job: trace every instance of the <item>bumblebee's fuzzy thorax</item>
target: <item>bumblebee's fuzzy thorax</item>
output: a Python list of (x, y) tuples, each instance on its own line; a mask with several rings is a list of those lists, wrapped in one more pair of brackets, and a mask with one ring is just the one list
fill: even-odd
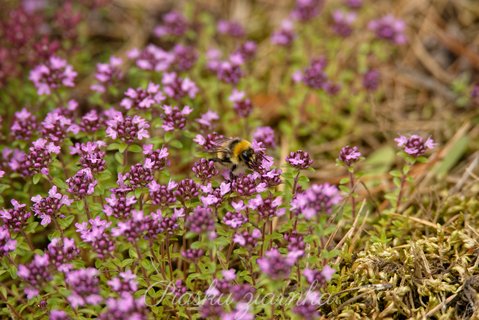
[(242, 160), (246, 162), (247, 159), (245, 159), (246, 154), (249, 150), (253, 151), (251, 148), (251, 143), (245, 140), (240, 141), (234, 145), (232, 152), (233, 156), (232, 158), (235, 158), (238, 162)]
[(219, 145), (216, 151), (216, 158), (215, 160), (224, 164), (230, 163), (233, 164), (233, 171), (239, 166), (243, 164), (252, 170), (253, 165), (255, 161), (256, 157), (255, 153), (250, 142), (246, 140), (237, 138), (232, 138), (224, 141)]

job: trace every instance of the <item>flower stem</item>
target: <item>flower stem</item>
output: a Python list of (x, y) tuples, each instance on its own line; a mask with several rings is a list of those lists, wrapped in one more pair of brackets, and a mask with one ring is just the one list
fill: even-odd
[[(228, 249), (226, 259), (227, 268), (228, 266), (229, 268), (230, 258), (233, 251), (234, 246), (234, 242), (232, 240), (231, 242)], [(235, 232), (232, 237), (232, 239), (234, 239), (236, 232)]]
[(31, 251), (35, 250), (35, 248), (29, 235), (23, 230), (21, 232), (22, 235), (25, 239)]
[(3, 292), (1, 295), (2, 299), (12, 314), (13, 315), (14, 315), (13, 319), (23, 319), (23, 318), (18, 312), (8, 301), (7, 297), (3, 295)]
[(63, 230), (61, 228), (55, 216), (53, 216), (52, 219), (57, 230), (60, 232), (62, 240), (64, 237)]
[(125, 150), (124, 149), (123, 158), (123, 167), (126, 167), (128, 160), (128, 149), (130, 145), (128, 144)]
[(134, 245), (135, 249), (138, 256), (139, 264), (143, 274), (144, 279), (147, 284), (149, 288), (150, 284), (150, 283), (146, 270), (141, 263), (143, 260), (140, 248), (139, 248), (137, 240), (136, 242), (135, 240)]
[(170, 280), (173, 280), (173, 269), (172, 262), (170, 254), (169, 237), (167, 234), (166, 239), (166, 249), (169, 266), (170, 274)]
[(398, 210), (401, 203), (402, 198), (404, 189), (404, 187), (406, 180), (406, 174), (403, 174), (401, 180), (399, 192), (398, 197), (396, 203), (396, 210)]
[(354, 179), (354, 175), (352, 171), (349, 171), (350, 183), (350, 191), (352, 211), (352, 216), (353, 220), (355, 219), (356, 209), (356, 202), (354, 194), (355, 183)]
[(265, 239), (266, 228), (267, 220), (266, 220), (263, 225), (262, 230), (262, 241), (260, 251), (260, 257), (264, 256), (263, 255)]
[(292, 191), (292, 192), (293, 197), (296, 193), (297, 186), (299, 178), (300, 172), (300, 171), (299, 169), (294, 179)]
[(87, 214), (88, 220), (91, 220), (90, 208), (89, 207), (88, 202), (86, 198), (83, 198), (84, 206), (86, 214)]
[(162, 275), (163, 279), (167, 280), (165, 279), (167, 278), (164, 271), (164, 266), (162, 262), (157, 256), (155, 253), (155, 251), (153, 249), (153, 243), (152, 239), (149, 239), (149, 245), (150, 253), (156, 263), (159, 264), (160, 268), (160, 271)]
[(273, 219), (269, 220), (269, 226), (270, 234), (269, 249), (273, 248), (272, 247), (273, 239), (273, 220), (271, 220)]

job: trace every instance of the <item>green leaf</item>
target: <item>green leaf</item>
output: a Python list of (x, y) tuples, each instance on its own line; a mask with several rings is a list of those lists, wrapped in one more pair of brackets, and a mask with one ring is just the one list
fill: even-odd
[(182, 142), (178, 140), (173, 140), (169, 143), (170, 145), (171, 146), (177, 149), (181, 149), (183, 146)]
[(115, 153), (114, 157), (118, 164), (119, 163), (121, 166), (123, 163), (123, 157), (121, 153), (117, 152), (118, 153)]
[(53, 183), (58, 187), (61, 189), (65, 190), (68, 189), (68, 186), (64, 180), (58, 177), (54, 177), (53, 179)]
[(128, 147), (128, 145), (126, 143), (122, 143), (120, 144), (118, 149), (120, 153), (124, 153), (125, 151)]
[(38, 184), (38, 183), (42, 177), (43, 175), (40, 173), (38, 173), (34, 175), (33, 178), (33, 184), (36, 184), (34, 185)]
[(76, 206), (78, 210), (79, 211), (81, 211), (79, 212), (83, 211), (84, 207), (84, 205), (83, 201), (78, 201), (76, 202)]
[(143, 151), (142, 147), (138, 145), (134, 144), (132, 146), (131, 144), (128, 150), (134, 153), (142, 153)]
[(39, 224), (37, 221), (32, 221), (34, 222), (29, 223), (26, 228), (25, 231), (25, 232), (30, 233), (34, 233), (36, 228)]
[(350, 182), (350, 178), (348, 177), (344, 177), (346, 178), (342, 178), (340, 181), (340, 184), (348, 184)]
[(127, 251), (129, 251), (129, 256), (134, 259), (137, 259), (138, 257), (137, 253), (134, 248), (131, 248)]
[(118, 143), (111, 143), (110, 145), (109, 143), (107, 150), (119, 150), (120, 148), (120, 144)]
[(389, 172), (391, 173), (390, 174), (391, 176), (401, 178), (402, 176), (402, 175), (401, 171), (397, 170), (393, 170)]
[(75, 217), (74, 215), (70, 215), (65, 218), (60, 220), (59, 219), (59, 223), (62, 228), (62, 229), (66, 229), (70, 226), (73, 221)]

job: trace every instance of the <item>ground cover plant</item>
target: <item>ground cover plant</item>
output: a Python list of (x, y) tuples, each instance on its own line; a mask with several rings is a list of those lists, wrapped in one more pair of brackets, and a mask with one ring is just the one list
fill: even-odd
[[(477, 110), (479, 94), (475, 71), (479, 66), (477, 23), (479, 13), (473, 1), (371, 1), (367, 0), (227, 1), (193, 1), (177, 2), (122, 0), (24, 0), (0, 2), (0, 280), (0, 317), (16, 319), (374, 319), (473, 318), (478, 317), (478, 245)], [(220, 162), (229, 151), (238, 168)]]

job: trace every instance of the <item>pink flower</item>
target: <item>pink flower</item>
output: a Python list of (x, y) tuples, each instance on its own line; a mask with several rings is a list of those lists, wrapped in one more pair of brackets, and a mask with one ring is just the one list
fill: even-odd
[(36, 66), (30, 73), (29, 79), (33, 81), (39, 95), (50, 95), (52, 91), (61, 87), (61, 86), (70, 87), (74, 87), (74, 81), (77, 75), (72, 66), (67, 64), (65, 60), (55, 56), (51, 56), (49, 60), (43, 64)]
[(397, 143), (398, 147), (402, 148), (406, 153), (414, 157), (418, 157), (424, 155), (427, 150), (433, 149), (436, 145), (432, 138), (428, 138), (425, 140), (421, 136), (415, 135), (411, 135), (410, 137), (402, 136), (395, 139), (396, 143)]
[(134, 108), (140, 110), (145, 110), (151, 108), (152, 105), (158, 104), (165, 99), (165, 98), (161, 91), (159, 91), (159, 85), (150, 82), (145, 90), (141, 88), (134, 89), (130, 88), (125, 92), (125, 98), (121, 101), (120, 105), (127, 110)]

